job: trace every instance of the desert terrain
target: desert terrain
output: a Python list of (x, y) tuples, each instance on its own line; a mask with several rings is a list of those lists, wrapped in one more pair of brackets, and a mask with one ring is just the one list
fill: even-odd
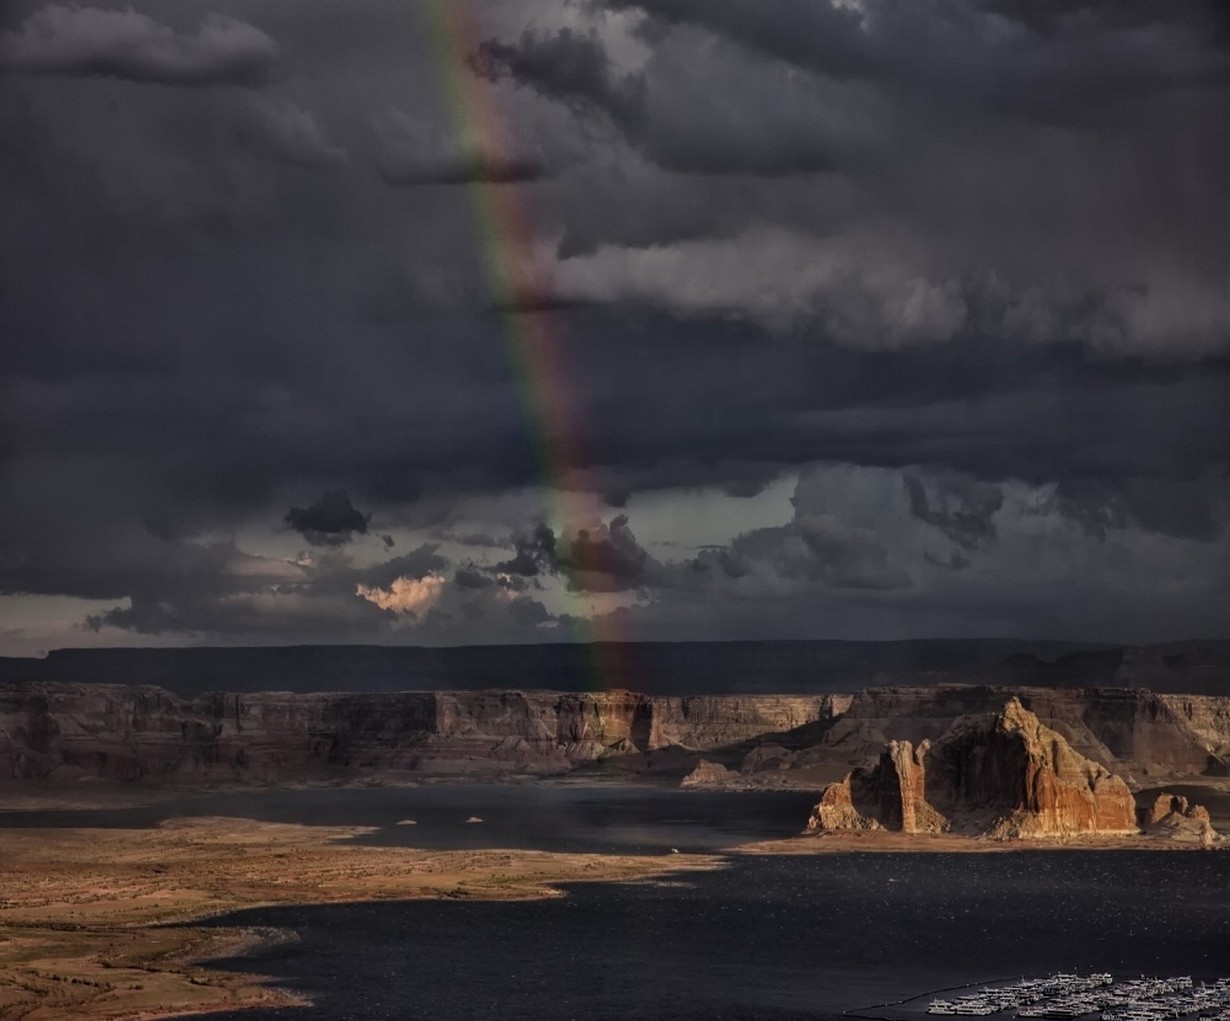
[[(808, 695), (651, 696), (625, 691), (586, 693), (531, 691), (324, 693), (206, 693), (189, 699), (156, 687), (34, 681), (0, 684), (0, 758), (10, 766), (0, 786), (0, 861), (0, 1015), (7, 1019), (150, 1018), (294, 1002), (293, 994), (259, 977), (203, 967), (201, 962), (230, 956), (287, 933), (201, 924), (210, 917), (250, 907), (434, 898), (515, 900), (558, 896), (562, 883), (657, 879), (679, 870), (714, 869), (729, 855), (809, 855), (842, 852), (990, 852), (1074, 849), (1222, 850), (1230, 823), (1230, 697), (1157, 693), (1139, 688), (1052, 688), (948, 683)], [(784, 789), (818, 797), (810, 822), (802, 811), (791, 839), (756, 839), (757, 830), (711, 854), (573, 853), (573, 849), (379, 846), (358, 841), (374, 828), (211, 816), (180, 810), (146, 824), (94, 821), (90, 814), (227, 790), (427, 786), (456, 783), (552, 785), (628, 784), (676, 790), (681, 785), (753, 800)], [(85, 813), (73, 822), (38, 820), (52, 810)]]
[(203, 968), (200, 961), (237, 954), (263, 940), (291, 938), (285, 933), (192, 925), (208, 917), (242, 908), (278, 904), (428, 898), (523, 899), (559, 896), (558, 883), (654, 878), (669, 872), (719, 867), (715, 858), (693, 855), (647, 857), (550, 853), (524, 850), (434, 851), (366, 846), (351, 842), (365, 828), (290, 825), (221, 818), (171, 819), (153, 830), (0, 828), (0, 1018), (34, 1021), (145, 1019), (259, 1005), (291, 1005), (295, 997), (250, 976)]

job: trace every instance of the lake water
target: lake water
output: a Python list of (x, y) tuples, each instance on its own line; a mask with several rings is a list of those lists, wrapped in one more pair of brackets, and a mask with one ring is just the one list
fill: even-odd
[[(90, 810), (0, 812), (0, 826), (61, 827), (146, 827), (174, 817), (230, 816), (267, 821), (339, 826), (360, 825), (378, 828), (362, 842), (440, 849), (515, 848), (569, 852), (666, 854), (673, 848), (694, 852), (711, 851), (747, 841), (796, 835), (802, 828), (818, 795), (803, 791), (750, 792), (692, 791), (646, 785), (525, 783), (505, 785), (443, 784), (412, 787), (253, 789), (202, 795), (132, 807)], [(415, 826), (396, 825), (403, 819), (415, 819)], [(482, 824), (467, 823), (472, 816), (482, 819)]]
[[(1064, 970), (1213, 977), (1230, 973), (1230, 853), (1033, 851), (989, 854), (847, 854), (806, 857), (732, 857), (728, 869), (649, 882), (575, 885), (564, 898), (530, 902), (427, 901), (264, 909), (235, 913), (213, 923), (286, 927), (300, 940), (217, 965), (269, 974), (315, 1001), (310, 1008), (209, 1015), (215, 1021), (321, 1021), (325, 1019), (622, 1019), (791, 1019), (835, 1017), (848, 1010), (955, 985)], [(568, 850), (709, 850), (739, 840), (797, 832), (811, 798), (805, 795), (547, 787), (430, 787), (407, 790), (266, 792), (198, 801), (203, 812), (285, 819), (308, 814), (313, 822), (376, 824), (373, 840), (437, 847), (516, 846)], [(417, 826), (394, 826), (401, 817), (417, 818)]]

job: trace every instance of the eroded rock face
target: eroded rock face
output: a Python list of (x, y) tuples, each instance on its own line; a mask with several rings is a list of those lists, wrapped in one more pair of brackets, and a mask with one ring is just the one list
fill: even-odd
[(864, 828), (873, 820), (887, 828), (910, 833), (940, 832), (950, 827), (1002, 837), (1064, 836), (1081, 833), (1137, 833), (1134, 799), (1126, 783), (1100, 765), (1076, 753), (1061, 735), (1045, 726), (1014, 697), (998, 713), (959, 717), (934, 744), (924, 740), (916, 749), (909, 741), (890, 741), (875, 768), (856, 770), (844, 782), (827, 787), (809, 825), (815, 829)]
[(574, 694), (540, 691), (343, 693), (210, 693), (187, 701), (156, 687), (31, 682), (0, 687), (0, 772), (16, 778), (89, 775), (128, 780), (152, 778), (270, 782), (395, 770), (454, 775), (561, 772), (610, 757), (676, 746), (704, 752), (793, 729), (827, 718), (833, 711), (832, 696), (739, 696), (655, 697), (621, 691)]
[(932, 744), (924, 739), (915, 749), (909, 741), (891, 741), (882, 756), (877, 773), (877, 793), (880, 806), (880, 817), (886, 826), (907, 833), (941, 832), (949, 828), (949, 821), (927, 801), (925, 761)]
[(827, 830), (884, 828), (907, 833), (938, 833), (949, 829), (949, 820), (927, 800), (926, 760), (931, 748), (930, 741), (924, 741), (916, 748), (908, 741), (890, 741), (873, 770), (854, 770), (841, 781), (826, 788), (808, 823), (807, 833)]
[(810, 833), (838, 830), (867, 829), (881, 829), (881, 824), (874, 817), (860, 813), (854, 804), (852, 787), (853, 775), (848, 773), (843, 780), (828, 785), (813, 810), (805, 832)]
[(1224, 838), (1213, 828), (1207, 809), (1200, 805), (1191, 803), (1186, 797), (1163, 792), (1141, 812), (1141, 827), (1146, 834), (1152, 837), (1186, 843), (1198, 843), (1206, 847), (1222, 842)]
[[(993, 733), (985, 743), (992, 768), (971, 771), (965, 796), (984, 806), (1013, 806), (998, 819), (990, 832), (996, 836), (1057, 836), (1078, 833), (1128, 834), (1137, 832), (1134, 797), (1123, 779), (1075, 751), (1059, 733), (1045, 726), (1014, 697), (995, 720)], [(1005, 762), (1009, 770), (994, 767)]]
[(682, 779), (681, 787), (694, 787), (720, 785), (737, 774), (719, 763), (709, 761), (702, 758), (693, 770)]
[(1109, 771), (1144, 782), (1146, 777), (1209, 774), (1230, 776), (1230, 698), (1222, 696), (1162, 695), (1147, 690), (1120, 688), (1054, 688), (939, 684), (929, 687), (877, 687), (857, 692), (846, 712), (804, 758), (810, 761), (839, 763), (848, 768), (870, 764), (878, 757), (889, 739), (937, 742), (960, 717), (996, 713), (1014, 696), (1046, 726), (1059, 733), (1076, 752), (1105, 766)]

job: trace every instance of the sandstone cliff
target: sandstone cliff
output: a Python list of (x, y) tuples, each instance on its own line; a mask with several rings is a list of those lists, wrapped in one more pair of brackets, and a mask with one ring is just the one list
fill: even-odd
[[(181, 698), (157, 687), (27, 682), (0, 686), (0, 776), (33, 777), (67, 774), (123, 778), (164, 777), (193, 781), (273, 782), (394, 770), (453, 775), (560, 772), (605, 760), (629, 769), (648, 767), (682, 777), (701, 755), (740, 772), (728, 781), (739, 786), (797, 786), (812, 789), (890, 756), (891, 778), (876, 797), (895, 798), (891, 784), (909, 789), (931, 765), (910, 762), (925, 741), (938, 742), (960, 717), (994, 716), (1012, 696), (1081, 756), (1142, 787), (1198, 773), (1224, 774), (1230, 754), (1230, 697), (1156, 695), (1144, 690), (1011, 688), (947, 685), (923, 688), (872, 688), (853, 695), (648, 696), (632, 692), (446, 691), (344, 693), (228, 692)], [(890, 738), (902, 743), (896, 753), (886, 752)]]
[(1140, 689), (1112, 688), (1065, 689), (974, 685), (939, 685), (931, 687), (878, 687), (857, 692), (847, 710), (811, 749), (796, 754), (787, 765), (796, 769), (823, 762), (847, 769), (874, 763), (890, 739), (936, 742), (961, 716), (995, 713), (1014, 696), (1047, 727), (1059, 733), (1078, 753), (1131, 780), (1201, 774), (1227, 775), (1230, 761), (1230, 697), (1163, 695)]
[[(853, 790), (854, 774), (847, 774), (841, 781), (830, 784), (825, 788), (809, 819), (805, 832), (812, 833), (837, 830), (878, 829), (883, 828), (878, 820), (869, 811), (866, 815), (855, 807)], [(874, 783), (867, 785), (874, 788)]]
[(834, 703), (831, 696), (740, 696), (654, 697), (621, 691), (579, 694), (534, 691), (358, 693), (210, 693), (187, 701), (158, 688), (111, 685), (61, 685), (38, 682), (0, 687), (0, 772), (19, 778), (90, 775), (129, 780), (143, 778), (268, 782), (354, 775), (388, 770), (457, 775), (516, 772), (551, 773), (621, 755), (667, 748), (707, 751), (814, 724), (832, 716)]
[(875, 824), (908, 833), (940, 832), (952, 828), (999, 837), (1063, 836), (1082, 833), (1137, 833), (1135, 803), (1126, 782), (1075, 751), (1061, 735), (1048, 727), (1013, 697), (1000, 712), (959, 717), (934, 744), (925, 740), (915, 748), (909, 741), (890, 741), (874, 768), (855, 770), (841, 782), (826, 789), (809, 822), (808, 831), (843, 828), (866, 828)]

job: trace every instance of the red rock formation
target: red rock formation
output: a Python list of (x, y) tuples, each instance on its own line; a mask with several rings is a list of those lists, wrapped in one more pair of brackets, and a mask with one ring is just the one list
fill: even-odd
[(1057, 836), (1079, 833), (1137, 833), (1134, 799), (1126, 783), (1099, 764), (1077, 753), (1060, 734), (1044, 725), (1014, 697), (991, 722), (976, 718), (957, 722), (942, 741), (941, 756), (958, 770), (958, 783), (952, 793), (969, 806), (1000, 815), (989, 831), (996, 836)]
[(1230, 766), (1230, 698), (1219, 696), (1161, 695), (1141, 689), (1004, 687), (941, 684), (928, 687), (877, 687), (858, 691), (847, 711), (829, 728), (816, 748), (798, 757), (800, 764), (826, 762), (850, 768), (871, 764), (879, 755), (890, 737), (917, 743), (925, 739), (935, 742), (962, 716), (996, 713), (1014, 695), (1049, 728), (1059, 733), (1079, 753), (1122, 775), (1135, 777), (1192, 775), (1201, 773), (1228, 774)]
[(909, 741), (891, 741), (874, 769), (854, 771), (838, 783), (830, 784), (825, 790), (809, 821), (807, 832), (842, 829), (886, 828), (908, 833), (926, 833), (943, 832), (949, 828), (949, 821), (926, 800), (926, 758), (931, 746), (926, 740), (915, 749)]
[(948, 820), (927, 801), (925, 759), (932, 745), (924, 739), (916, 749), (907, 741), (891, 741), (881, 759), (876, 784), (882, 819), (888, 827), (907, 833), (940, 832), (949, 828)]
[(1198, 843), (1207, 847), (1221, 842), (1224, 838), (1213, 828), (1207, 809), (1200, 805), (1191, 803), (1186, 797), (1163, 792), (1141, 813), (1141, 826), (1146, 834), (1153, 837), (1181, 842)]
[(872, 819), (887, 827), (909, 833), (940, 832), (953, 824), (965, 830), (984, 831), (996, 837), (1055, 836), (1083, 833), (1137, 833), (1134, 801), (1125, 781), (1075, 752), (1060, 734), (1046, 727), (1013, 697), (998, 714), (960, 717), (934, 745), (924, 741), (916, 749), (907, 741), (891, 741), (873, 770), (857, 770), (847, 779), (826, 789), (808, 827), (816, 829), (863, 827)]
[(852, 775), (848, 773), (843, 780), (826, 786), (820, 800), (813, 810), (805, 832), (809, 834), (835, 830), (866, 829), (881, 829), (881, 825), (876, 819), (863, 815), (855, 808), (852, 790)]

